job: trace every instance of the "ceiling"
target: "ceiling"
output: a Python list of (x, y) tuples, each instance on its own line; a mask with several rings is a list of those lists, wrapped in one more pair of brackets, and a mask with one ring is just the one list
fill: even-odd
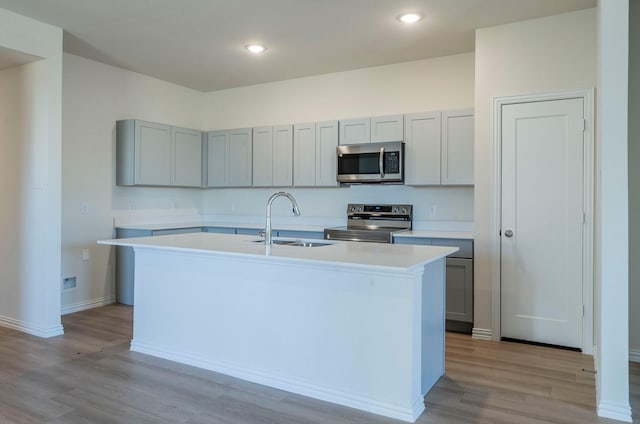
[(35, 56), (25, 53), (10, 49), (0, 46), (0, 70), (2, 70), (25, 64), (33, 61), (42, 59), (41, 57)]
[[(288, 79), (474, 51), (474, 29), (594, 7), (597, 0), (148, 0), (0, 0), (0, 7), (60, 27), (64, 29), (64, 50), (70, 53), (154, 77), (205, 92)], [(399, 13), (416, 10), (424, 15), (424, 20), (412, 25), (402, 24), (396, 19)], [(243, 46), (254, 42), (266, 44), (268, 51), (259, 55), (250, 55)]]

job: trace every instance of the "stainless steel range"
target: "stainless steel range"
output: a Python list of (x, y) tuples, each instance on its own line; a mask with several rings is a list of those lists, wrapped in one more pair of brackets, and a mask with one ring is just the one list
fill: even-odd
[(412, 205), (388, 205), (360, 204), (348, 204), (347, 209), (347, 227), (340, 227), (326, 228), (324, 231), (324, 238), (330, 240), (338, 240), (369, 242), (392, 243), (393, 233), (411, 230), (412, 226)]

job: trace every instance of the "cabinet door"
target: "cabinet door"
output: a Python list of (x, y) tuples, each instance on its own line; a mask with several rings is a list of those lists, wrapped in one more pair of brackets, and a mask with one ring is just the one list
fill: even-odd
[(228, 186), (227, 160), (229, 145), (229, 131), (209, 131), (207, 138), (207, 187), (224, 187)]
[(389, 116), (371, 117), (371, 142), (383, 142), (404, 141), (404, 115), (393, 115)]
[(135, 156), (136, 160), (135, 169), (135, 184), (144, 185), (163, 185), (168, 186), (171, 182), (171, 126), (136, 120), (135, 123)]
[(473, 185), (474, 153), (474, 119), (473, 110), (466, 110), (464, 111), (450, 111), (442, 113), (442, 125), (441, 180), (442, 184), (455, 185)]
[(252, 178), (252, 133), (251, 128), (243, 128), (229, 131), (229, 140), (228, 159), (227, 163), (228, 169), (228, 182), (230, 187), (247, 187), (251, 186)]
[(420, 113), (405, 115), (405, 184), (410, 185), (439, 185), (441, 181), (440, 163), (441, 157), (441, 112), (432, 112), (430, 113)]
[(340, 145), (357, 144), (370, 143), (371, 141), (370, 118), (355, 118), (357, 119), (341, 120), (339, 122), (339, 129), (340, 133), (339, 140)]
[(446, 258), (446, 319), (472, 323), (473, 319), (473, 261), (470, 259), (464, 259)]
[(202, 135), (200, 131), (172, 127), (172, 164), (171, 183), (172, 185), (188, 187), (200, 187), (202, 183)]
[(253, 128), (253, 139), (252, 143), (253, 149), (252, 157), (253, 179), (253, 186), (262, 187), (269, 187), (273, 185), (273, 127), (262, 127), (258, 128)]
[(280, 187), (289, 187), (293, 185), (293, 129), (292, 125), (274, 126), (273, 133), (273, 165), (272, 169), (273, 175), (273, 186)]
[(336, 175), (337, 171), (337, 156), (336, 149), (338, 145), (338, 121), (316, 122), (316, 163), (315, 170), (316, 174), (315, 179), (316, 186), (338, 186)]
[(314, 123), (307, 123), (294, 125), (294, 186), (303, 187), (315, 186), (316, 170), (316, 135)]

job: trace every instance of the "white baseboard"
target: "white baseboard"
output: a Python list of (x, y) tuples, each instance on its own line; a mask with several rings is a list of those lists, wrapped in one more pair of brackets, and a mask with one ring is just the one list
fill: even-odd
[(85, 310), (107, 305), (115, 303), (116, 299), (115, 296), (109, 296), (107, 297), (99, 298), (81, 302), (65, 306), (61, 308), (61, 314), (64, 315)]
[(413, 405), (405, 407), (380, 400), (364, 397), (356, 393), (350, 393), (336, 388), (317, 385), (307, 381), (303, 381), (261, 370), (251, 369), (233, 364), (174, 350), (138, 341), (134, 339), (131, 343), (131, 350), (228, 375), (241, 379), (314, 398), (401, 420), (414, 423), (425, 409), (423, 397), (417, 398)]
[(492, 341), (493, 339), (493, 332), (491, 329), (487, 329), (477, 328), (474, 327), (472, 331), (472, 337), (473, 339), (486, 340)]
[(597, 406), (597, 416), (630, 423), (632, 422), (632, 412), (630, 406), (622, 406), (604, 403), (605, 402), (600, 402)]
[(58, 325), (48, 328), (36, 326), (27, 322), (4, 316), (0, 316), (0, 326), (12, 329), (36, 336), (38, 337), (47, 338), (58, 336), (64, 334), (64, 330), (62, 325)]
[(634, 362), (640, 362), (640, 349), (630, 349), (629, 354), (629, 361)]

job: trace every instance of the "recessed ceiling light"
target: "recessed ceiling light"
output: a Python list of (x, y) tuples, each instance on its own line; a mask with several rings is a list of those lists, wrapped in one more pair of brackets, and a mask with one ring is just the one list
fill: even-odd
[(398, 18), (401, 22), (410, 24), (413, 23), (420, 21), (422, 19), (422, 15), (421, 15), (417, 13), (407, 13), (399, 16)]
[(263, 46), (258, 44), (248, 44), (250, 45), (246, 45), (245, 48), (252, 53), (257, 54), (264, 52), (266, 49), (267, 48)]

